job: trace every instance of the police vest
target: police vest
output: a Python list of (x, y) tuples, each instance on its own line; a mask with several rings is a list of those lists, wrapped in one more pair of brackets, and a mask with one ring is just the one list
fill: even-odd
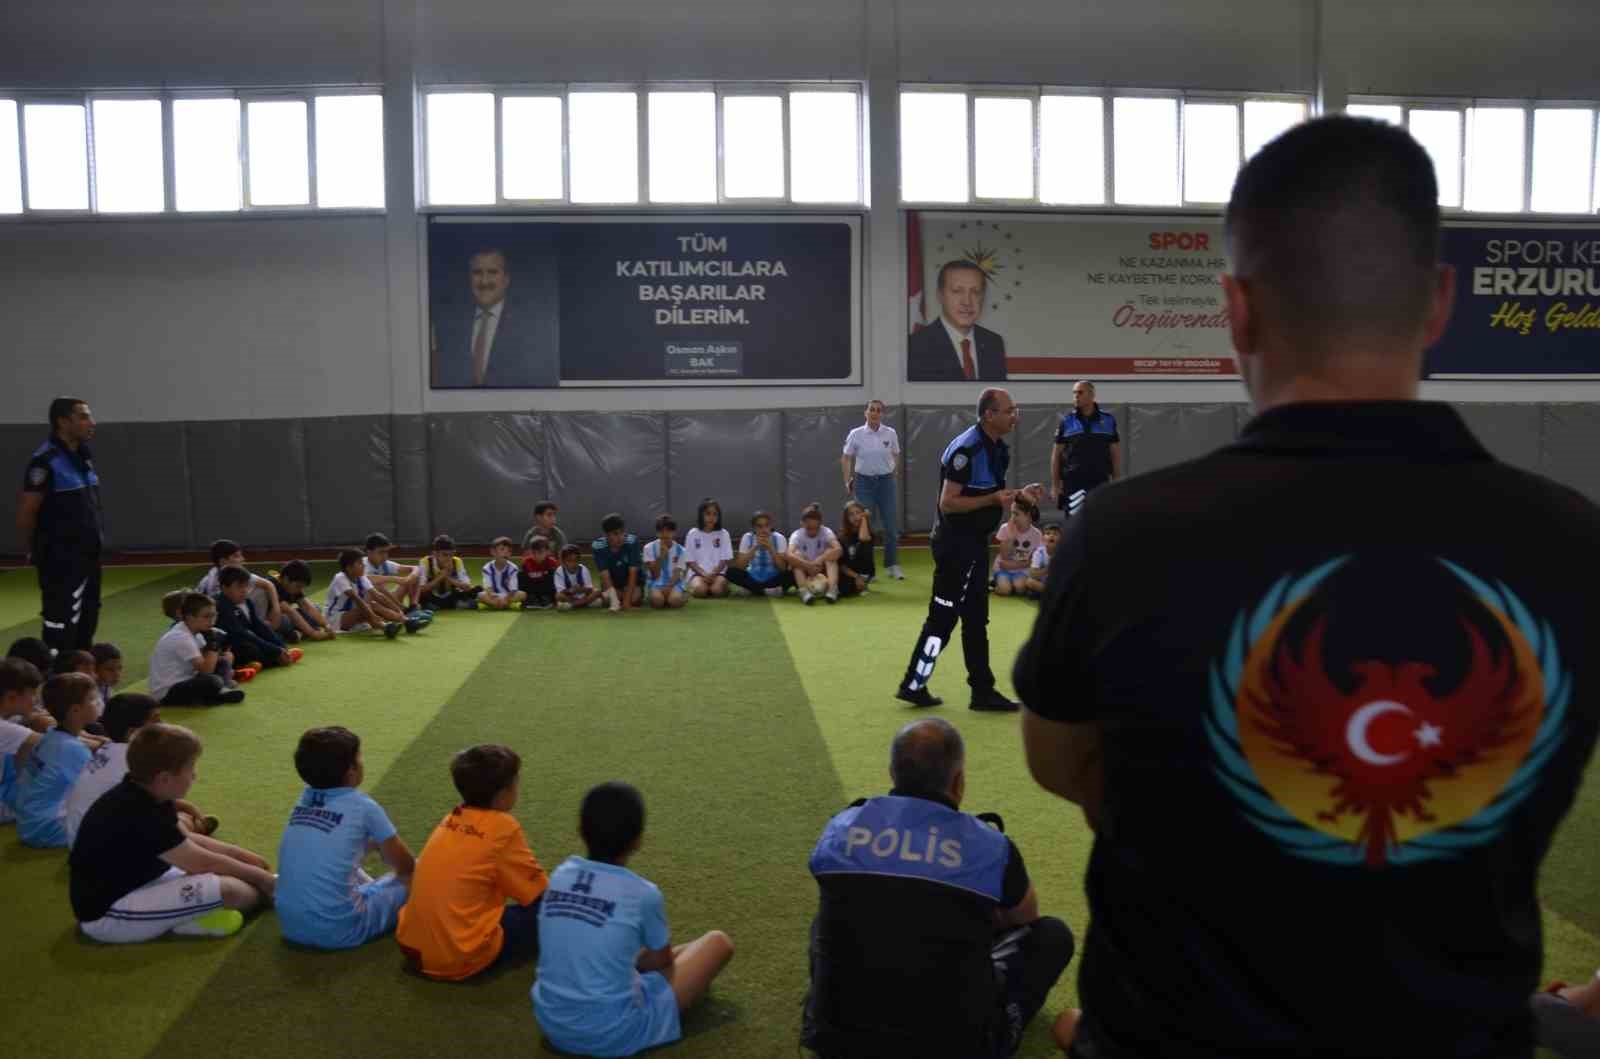
[(869, 874), (922, 880), (972, 893), (997, 903), (1002, 902), (1004, 877), (1009, 857), (1009, 843), (1005, 835), (972, 816), (924, 798), (889, 795), (869, 799), (847, 809), (830, 820), (811, 856), (809, 869), (819, 880), (830, 875)]

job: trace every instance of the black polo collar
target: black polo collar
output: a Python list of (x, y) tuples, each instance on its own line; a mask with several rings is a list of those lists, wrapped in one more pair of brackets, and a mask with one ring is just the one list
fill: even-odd
[(1494, 458), (1476, 439), (1454, 408), (1444, 403), (1417, 401), (1303, 402), (1276, 407), (1253, 418), (1231, 448), (1245, 451), (1290, 453), (1339, 459), (1398, 459), (1433, 462), (1488, 462)]

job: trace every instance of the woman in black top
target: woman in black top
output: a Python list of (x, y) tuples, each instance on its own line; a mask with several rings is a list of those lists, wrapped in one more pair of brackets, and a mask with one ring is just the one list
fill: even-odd
[(843, 552), (839, 566), (839, 595), (847, 596), (865, 593), (869, 582), (875, 578), (874, 537), (870, 526), (868, 513), (861, 503), (851, 499), (844, 507), (837, 536)]

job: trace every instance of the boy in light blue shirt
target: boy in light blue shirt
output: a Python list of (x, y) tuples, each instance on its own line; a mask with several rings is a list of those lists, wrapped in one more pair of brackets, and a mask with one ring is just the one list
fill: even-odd
[(532, 991), (534, 1013), (549, 1043), (565, 1052), (600, 1057), (624, 1057), (680, 1038), (680, 1013), (697, 1002), (734, 954), (728, 935), (714, 930), (688, 944), (672, 947), (661, 893), (656, 886), (626, 868), (626, 861), (641, 848), (645, 808), (639, 791), (624, 782), (610, 782), (589, 790), (581, 806), (580, 829), (589, 857), (570, 857), (555, 870), (540, 907), (538, 975)]
[[(276, 892), (277, 916), (285, 939), (321, 949), (351, 949), (392, 931), (407, 896), (415, 859), (380, 805), (357, 789), (364, 778), (359, 736), (345, 728), (336, 726), (310, 729), (301, 737), (295, 753), (296, 770), (308, 786), (291, 814), (279, 848), (279, 874)], [(375, 881), (360, 868), (369, 848), (377, 847), (393, 872)]]
[(681, 609), (688, 600), (687, 588), (688, 568), (685, 547), (675, 541), (676, 522), (670, 514), (662, 514), (656, 520), (655, 526), (657, 537), (644, 545), (641, 555), (644, 567), (647, 572), (646, 587), (650, 606), (655, 609)]
[(65, 818), (65, 803), (72, 786), (92, 758), (92, 752), (79, 737), (85, 726), (97, 719), (100, 693), (93, 677), (75, 672), (53, 676), (43, 684), (43, 706), (58, 724), (45, 734), (18, 770), (12, 794), (18, 837), (24, 845), (39, 848), (64, 848), (69, 844)]

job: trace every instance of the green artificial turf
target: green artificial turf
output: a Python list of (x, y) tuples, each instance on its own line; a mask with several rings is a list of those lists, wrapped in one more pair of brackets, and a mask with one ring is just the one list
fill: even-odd
[[(368, 791), (384, 806), (414, 851), (455, 800), (446, 767), (451, 752), (479, 741), (507, 741), (524, 756), (520, 818), (535, 852), (548, 868), (577, 851), (576, 810), (583, 790), (604, 779), (625, 778), (645, 791), (649, 813), (644, 848), (631, 867), (661, 885), (677, 941), (716, 927), (732, 934), (739, 953), (669, 1055), (764, 1059), (794, 1056), (805, 978), (805, 940), (816, 897), (805, 861), (823, 822), (851, 799), (887, 789), (887, 742), (909, 713), (889, 698), (926, 607), (930, 567), (925, 553), (911, 552), (905, 563), (911, 579), (834, 607), (745, 599), (699, 602), (676, 614), (445, 613), (420, 636), (309, 644), (301, 665), (259, 677), (239, 707), (163, 710), (166, 719), (193, 726), (207, 745), (191, 800), (224, 820), (219, 836), (274, 857), (283, 821), (301, 786), (290, 761), (296, 736), (313, 724), (344, 723), (363, 736)], [(105, 947), (80, 939), (67, 906), (65, 854), (22, 849), (10, 827), (0, 832), (0, 929), (12, 995), (30, 998), (27, 1017), (8, 1020), (6, 1055), (292, 1056), (540, 1054), (528, 997), (533, 968), (517, 966), (468, 984), (436, 984), (408, 976), (390, 939), (347, 953), (311, 953), (284, 944), (269, 911), (226, 940), (168, 939), (143, 946)], [(968, 743), (968, 809), (1000, 811), (1025, 854), (1045, 911), (1061, 916), (1081, 935), (1087, 916), (1081, 885), (1091, 839), (1077, 812), (1034, 787), (1022, 763), (1015, 717), (967, 713), (960, 651), (942, 659), (933, 687), (951, 701), (940, 713), (960, 725)], [(1587, 851), (1600, 815), (1600, 797), (1591, 783), (1580, 796), (1545, 870), (1547, 976), (1582, 979), (1600, 965), (1600, 868)], [(197, 581), (201, 568), (109, 570), (101, 636), (124, 647), (128, 688), (142, 686), (150, 646), (166, 625), (158, 610), (162, 593)], [(32, 577), (22, 571), (0, 574), (0, 640), (38, 634)], [(1022, 601), (993, 599), (990, 633), (996, 671), (1009, 689), (1009, 667), (1034, 611)], [(1052, 1056), (1047, 1021), (1076, 998), (1074, 964), (1029, 1032), (1021, 1056)], [(332, 564), (316, 564), (321, 585)]]

